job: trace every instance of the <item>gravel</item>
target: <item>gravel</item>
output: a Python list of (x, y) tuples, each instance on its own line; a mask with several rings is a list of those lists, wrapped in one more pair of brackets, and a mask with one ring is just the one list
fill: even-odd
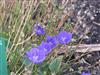
[[(72, 7), (71, 5), (68, 6), (70, 6), (70, 10), (73, 11), (74, 15), (69, 17), (66, 22), (75, 25), (78, 20), (78, 22), (76, 28), (75, 27), (76, 31), (75, 35), (78, 39), (79, 38), (78, 40), (77, 38), (75, 42), (77, 43), (81, 40), (80, 39), (84, 39), (82, 40), (82, 44), (100, 44), (100, 0), (76, 0), (72, 3)], [(100, 51), (96, 51), (98, 52), (94, 52), (87, 55), (79, 60), (78, 62), (81, 62), (77, 64), (73, 64), (72, 67), (75, 70), (73, 71), (78, 71), (79, 66), (80, 67), (84, 67), (82, 68), (85, 69), (88, 67), (86, 66), (91, 66), (95, 64), (96, 62), (100, 61)], [(86, 69), (95, 75), (100, 75), (100, 65), (99, 65), (92, 67), (88, 69)], [(77, 74), (69, 74), (72, 75), (79, 75)], [(66, 10), (68, 10), (69, 8), (68, 9), (66, 5)], [(84, 61), (84, 62), (81, 61), (85, 60)]]

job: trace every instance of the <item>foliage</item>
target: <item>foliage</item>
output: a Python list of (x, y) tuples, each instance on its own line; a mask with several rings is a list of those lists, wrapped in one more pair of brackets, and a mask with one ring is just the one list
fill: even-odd
[[(4, 6), (3, 1), (0, 2), (2, 2), (0, 6), (1, 9), (0, 14), (1, 18), (0, 16), (0, 37), (2, 37), (8, 40), (6, 50), (7, 54), (6, 57), (8, 66), (8, 70), (10, 74), (15, 73), (13, 74), (20, 75), (26, 75), (24, 74), (31, 75), (59, 75), (62, 70), (62, 66), (63, 68), (62, 62), (64, 62), (63, 54), (63, 56), (60, 56), (57, 54), (59, 50), (58, 48), (63, 46), (67, 44), (71, 41), (72, 44), (71, 38), (72, 40), (72, 34), (71, 30), (72, 26), (69, 24), (65, 23), (65, 20), (62, 24), (64, 28), (64, 29), (62, 32), (59, 28), (57, 31), (57, 27), (59, 27), (59, 21), (62, 20), (63, 13), (66, 14), (68, 13), (64, 13), (64, 9), (63, 5), (60, 5), (62, 4), (56, 1), (58, 0), (22, 0), (11, 0), (11, 2), (8, 0), (5, 4)], [(35, 56), (40, 56), (38, 60), (38, 62)], [(38, 25), (38, 26), (35, 25), (39, 24)], [(1, 12), (2, 10), (2, 14)], [(70, 56), (69, 54), (68, 56)], [(2, 56), (1, 58), (3, 58)], [(40, 60), (41, 58), (41, 62)], [(55, 39), (56, 38), (58, 39)], [(39, 51), (40, 50), (42, 51)], [(44, 52), (46, 53), (43, 53)]]

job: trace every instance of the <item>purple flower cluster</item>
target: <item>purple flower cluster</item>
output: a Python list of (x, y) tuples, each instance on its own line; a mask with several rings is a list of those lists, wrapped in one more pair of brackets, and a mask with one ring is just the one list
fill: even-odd
[(51, 52), (51, 48), (49, 44), (46, 42), (42, 41), (42, 43), (38, 46), (38, 50), (39, 48), (41, 51), (41, 48), (43, 52), (44, 50), (45, 55), (46, 55)]
[[(38, 64), (44, 61), (46, 57), (46, 55), (48, 55), (52, 50), (53, 49), (59, 44), (63, 44), (61, 45), (68, 44), (69, 43), (72, 37), (72, 33), (64, 31), (60, 32), (58, 35), (52, 36), (46, 36), (46, 39), (42, 41), (40, 45), (35, 48), (32, 48), (28, 51), (26, 53), (27, 56), (30, 60), (31, 61), (35, 64)], [(45, 34), (45, 30), (39, 25), (40, 26), (35, 28), (37, 29), (35, 30), (38, 35), (44, 35)]]
[(83, 75), (91, 75), (91, 73), (89, 72), (84, 72), (84, 71), (80, 74)]
[(40, 50), (37, 48), (34, 48), (30, 49), (30, 50), (26, 52), (26, 54), (30, 61), (31, 61), (35, 64), (39, 63), (45, 60), (45, 53), (41, 50)]
[(42, 24), (37, 23), (35, 24), (33, 29), (34, 29), (37, 35), (44, 35), (45, 34), (45, 30), (44, 29), (41, 25)]
[(64, 44), (62, 45), (69, 43), (72, 37), (72, 33), (64, 31), (63, 31), (59, 33), (57, 37), (60, 44)]

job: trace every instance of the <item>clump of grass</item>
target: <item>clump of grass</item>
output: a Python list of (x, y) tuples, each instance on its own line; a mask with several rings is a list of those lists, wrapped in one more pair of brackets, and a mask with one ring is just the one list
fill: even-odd
[[(18, 0), (14, 0), (14, 3), (10, 2), (6, 0), (2, 1), (1, 2), (0, 10), (1, 8), (0, 15), (1, 15), (0, 20), (0, 27), (1, 25), (0, 32), (1, 30), (0, 35), (5, 35), (1, 37), (7, 36), (6, 37), (8, 40), (6, 51), (7, 53), (7, 57), (8, 69), (11, 75), (12, 71), (13, 72), (16, 74), (22, 75), (27, 74), (28, 70), (31, 74), (37, 75), (38, 74), (48, 75), (50, 74), (54, 75), (55, 73), (56, 72), (51, 73), (49, 72), (54, 70), (51, 70), (57, 68), (57, 72), (58, 74), (62, 74), (61, 73), (64, 67), (62, 68), (60, 69), (61, 62), (62, 62), (62, 57), (57, 56), (57, 50), (58, 48), (54, 49), (56, 50), (48, 56), (47, 60), (49, 59), (49, 61), (46, 61), (44, 63), (41, 67), (41, 65), (37, 65), (31, 64), (32, 63), (28, 61), (25, 56), (25, 52), (31, 48), (33, 46), (37, 46), (44, 38), (44, 36), (40, 37), (39, 37), (34, 34), (33, 36), (33, 25), (37, 22), (41, 23), (46, 29), (46, 35), (53, 35), (57, 34), (60, 28), (64, 25), (64, 30), (71, 31), (72, 27), (70, 24), (68, 24), (64, 23), (66, 18), (67, 12), (65, 13), (63, 12), (64, 8), (59, 7), (59, 4), (55, 5), (52, 0)], [(72, 53), (71, 55), (68, 55), (70, 60)], [(59, 68), (60, 70), (58, 73), (58, 70)], [(72, 42), (71, 46), (73, 44)], [(5, 4), (7, 3), (8, 5)], [(65, 15), (62, 14), (64, 13)], [(56, 66), (56, 67), (52, 67), (55, 66)], [(27, 71), (25, 70), (28, 69)], [(2, 14), (1, 12), (2, 10)], [(63, 17), (64, 15), (65, 17)], [(37, 42), (38, 40), (38, 44)], [(50, 62), (52, 61), (54, 62)], [(67, 66), (69, 66), (68, 64)], [(58, 66), (59, 66), (58, 68), (57, 67)], [(50, 66), (49, 65), (50, 63)]]

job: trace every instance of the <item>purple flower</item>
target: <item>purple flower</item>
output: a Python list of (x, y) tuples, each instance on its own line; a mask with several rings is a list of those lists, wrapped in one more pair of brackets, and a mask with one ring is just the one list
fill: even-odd
[(43, 27), (38, 23), (37, 22), (34, 26), (34, 29), (37, 35), (44, 35), (45, 33), (45, 31)]
[(31, 61), (35, 64), (37, 64), (42, 63), (45, 59), (45, 55), (44, 51), (42, 51), (37, 48), (32, 48), (32, 49), (26, 52), (26, 55), (29, 59)]
[(49, 54), (52, 50), (50, 46), (47, 42), (42, 41), (42, 43), (38, 46), (38, 50), (39, 49), (45, 52), (45, 55)]
[(63, 44), (68, 44), (72, 38), (72, 33), (64, 31), (60, 32), (57, 36), (57, 40), (58, 38), (59, 43), (65, 45)]
[(88, 72), (82, 72), (81, 75), (92, 75)]
[(50, 45), (51, 49), (55, 48), (58, 43), (57, 38), (56, 36), (47, 36), (45, 41)]

